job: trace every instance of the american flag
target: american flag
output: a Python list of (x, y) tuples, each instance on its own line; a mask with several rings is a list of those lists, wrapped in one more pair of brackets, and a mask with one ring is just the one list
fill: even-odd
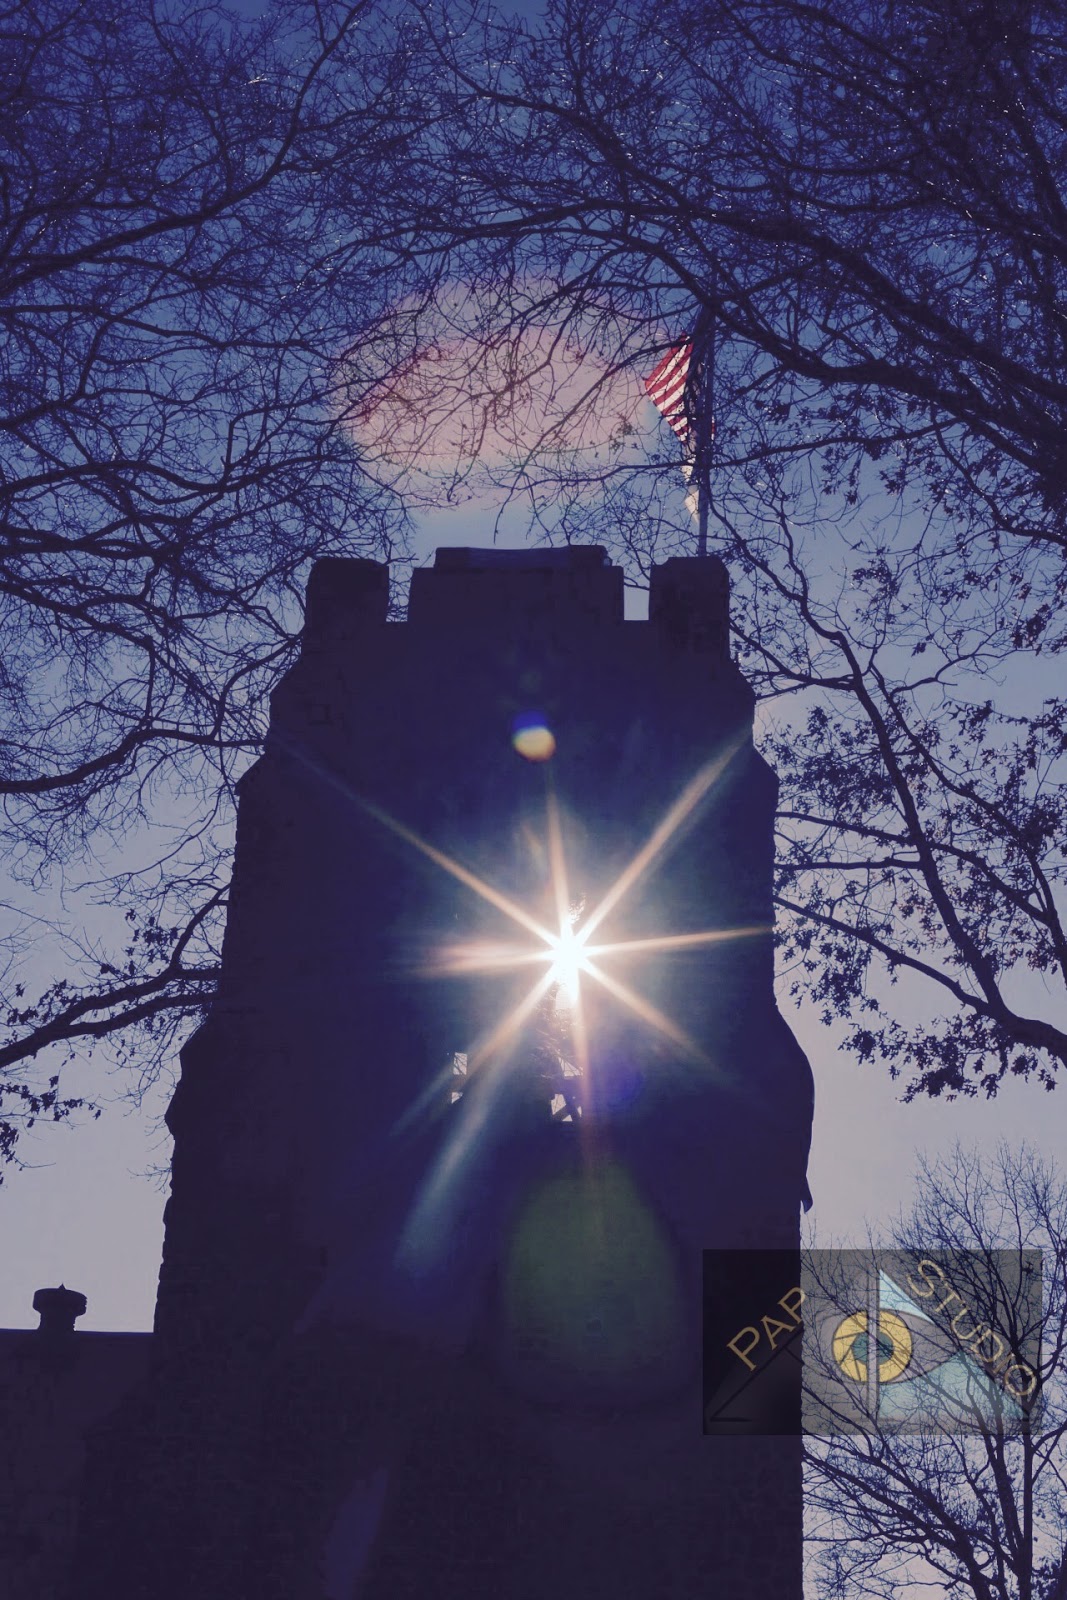
[(686, 391), (693, 349), (693, 340), (671, 348), (644, 383), (646, 391), (671, 428), (688, 448), (690, 444), (690, 420), (687, 416), (685, 403)]

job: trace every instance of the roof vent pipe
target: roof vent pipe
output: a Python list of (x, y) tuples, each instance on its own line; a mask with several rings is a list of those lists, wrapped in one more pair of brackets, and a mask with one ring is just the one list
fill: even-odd
[(75, 1319), (83, 1315), (88, 1307), (85, 1294), (67, 1289), (62, 1283), (59, 1287), (38, 1289), (34, 1294), (32, 1306), (40, 1315), (38, 1332), (48, 1337), (63, 1337), (73, 1334)]

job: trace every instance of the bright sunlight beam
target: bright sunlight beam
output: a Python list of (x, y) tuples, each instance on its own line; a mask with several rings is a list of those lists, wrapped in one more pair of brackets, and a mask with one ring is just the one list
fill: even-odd
[(603, 897), (580, 930), (573, 927), (578, 913), (572, 909), (558, 803), (551, 787), (547, 795), (547, 837), (550, 877), (559, 929), (555, 935), (517, 903), (368, 801), (359, 803), (387, 827), (534, 936), (545, 948), (490, 942), (459, 944), (440, 952), (431, 969), (436, 972), (457, 974), (511, 970), (546, 962), (548, 970), (528, 995), (475, 1050), (472, 1060), (483, 1060), (514, 1037), (549, 989), (556, 988), (571, 1014), (581, 1073), (586, 1078), (587, 1046), (581, 1002), (582, 977), (593, 979), (644, 1022), (669, 1039), (681, 1052), (711, 1068), (711, 1063), (697, 1045), (663, 1013), (604, 970), (592, 958), (681, 950), (766, 933), (767, 927), (755, 926), (592, 944), (590, 937), (659, 859), (682, 827), (694, 816), (745, 741), (741, 735), (699, 769)]
[(559, 931), (555, 935), (518, 903), (363, 796), (293, 747), (291, 752), (340, 789), (365, 812), (533, 936), (542, 948), (490, 942), (453, 945), (438, 954), (431, 971), (456, 974), (509, 970), (544, 963), (547, 969), (524, 999), (471, 1051), (469, 1070), (509, 1043), (553, 986), (562, 991), (570, 1007), (579, 1067), (585, 1079), (588, 1053), (581, 999), (581, 978), (590, 977), (647, 1024), (655, 1028), (690, 1057), (711, 1065), (697, 1044), (652, 1004), (603, 970), (593, 959), (692, 948), (770, 932), (763, 926), (674, 934), (594, 945), (590, 937), (650, 869), (685, 823), (694, 817), (719, 779), (746, 741), (741, 734), (696, 772), (579, 930), (575, 930), (558, 806), (551, 787), (547, 795), (548, 856)]
[[(504, 1018), (468, 1048), (468, 1075), (506, 1050), (554, 987), (568, 1002), (575, 1065), (580, 1073), (582, 1124), (594, 1109), (597, 1087), (589, 1070), (589, 1042), (581, 995), (582, 979), (595, 981), (639, 1019), (668, 1038), (676, 1048), (721, 1081), (725, 1078), (695, 1041), (659, 1009), (599, 966), (593, 957), (625, 958), (630, 955), (688, 949), (768, 932), (763, 926), (678, 934), (593, 945), (590, 937), (657, 861), (685, 823), (693, 818), (744, 742), (740, 737), (700, 768), (579, 930), (569, 889), (558, 804), (550, 786), (547, 795), (548, 855), (558, 931), (554, 933), (522, 906), (351, 788), (346, 782), (291, 744), (288, 751), (402, 840), (506, 916), (535, 941), (532, 946), (485, 942), (451, 946), (436, 957), (433, 971), (470, 974), (544, 965), (545, 971)], [(476, 1182), (478, 1151), (486, 1148), (485, 1135), (503, 1078), (490, 1079), (490, 1097), (476, 1099), (471, 1116), (458, 1123), (426, 1176), (398, 1242), (398, 1254), (417, 1275), (443, 1252), (455, 1212), (462, 1207), (465, 1181)], [(401, 1122), (417, 1115), (414, 1106)]]

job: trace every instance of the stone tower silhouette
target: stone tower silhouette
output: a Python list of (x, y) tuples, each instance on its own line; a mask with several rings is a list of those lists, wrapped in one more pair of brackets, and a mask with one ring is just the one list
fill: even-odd
[[(414, 573), (407, 622), (387, 623), (388, 569), (372, 562), (324, 560), (311, 573), (301, 657), (275, 693), (265, 755), (241, 782), (235, 870), (217, 1003), (187, 1048), (168, 1120), (176, 1141), (149, 1382), (100, 1446), (73, 1594), (204, 1600), (592, 1596), (801, 1600), (800, 1439), (701, 1437), (701, 1250), (744, 1247), (796, 1250), (812, 1112), (809, 1066), (773, 1003), (771, 883), (775, 777), (751, 747), (753, 696), (728, 655), (727, 577), (716, 558), (674, 559), (652, 570), (649, 621), (623, 621), (623, 576), (597, 548), (558, 551), (438, 551), (435, 567)], [(548, 944), (512, 911), (558, 932), (562, 914), (593, 917), (607, 894), (611, 907), (588, 945), (632, 945), (595, 957), (606, 982), (582, 978), (582, 1028), (565, 1067), (551, 991), (529, 998), (551, 961)], [(533, 723), (552, 731), (552, 759), (524, 759), (512, 734)]]

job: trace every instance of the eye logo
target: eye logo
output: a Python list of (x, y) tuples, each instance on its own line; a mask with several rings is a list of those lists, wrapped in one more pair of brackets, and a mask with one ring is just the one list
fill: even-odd
[[(1041, 1305), (1039, 1252), (1006, 1251), (917, 1253), (881, 1249), (873, 1251), (807, 1251), (800, 1264), (805, 1313), (805, 1429), (812, 1433), (862, 1431), (874, 1425), (904, 1432), (972, 1432), (986, 1428), (1017, 1430), (1030, 1425), (1039, 1390)], [(1011, 1308), (1013, 1324), (1004, 1323), (1002, 1306)]]
[[(843, 1318), (832, 1335), (832, 1356), (844, 1375), (851, 1380), (862, 1383), (867, 1382), (871, 1343), (868, 1332), (868, 1313), (859, 1311)], [(901, 1316), (884, 1310), (879, 1317), (876, 1340), (877, 1354), (877, 1372), (879, 1383), (890, 1383), (901, 1378), (911, 1363), (913, 1348), (911, 1332)]]

